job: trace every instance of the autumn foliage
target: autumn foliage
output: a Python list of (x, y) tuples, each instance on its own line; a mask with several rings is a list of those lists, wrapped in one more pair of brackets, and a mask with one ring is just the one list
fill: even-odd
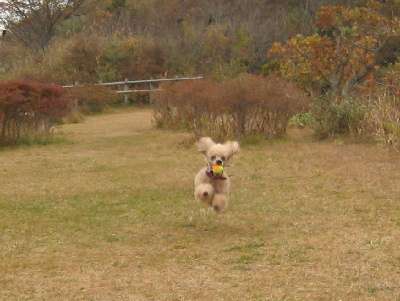
[(73, 104), (73, 100), (66, 95), (66, 91), (62, 87), (51, 85), (33, 83), (21, 81), (0, 82), (0, 128), (1, 126), (0, 141), (1, 144), (15, 143), (22, 137), (35, 133), (42, 132), (45, 134), (49, 134), (52, 126), (61, 118), (67, 115)]
[(217, 139), (234, 138), (244, 138), (255, 135), (270, 138), (278, 138), (285, 135), (289, 120), (292, 116), (306, 108), (309, 100), (296, 86), (284, 80), (277, 78), (267, 78), (250, 75), (244, 75), (237, 78), (218, 83), (205, 80), (186, 81), (167, 87), (157, 95), (154, 113), (154, 121), (159, 128), (178, 129), (183, 129), (191, 131), (198, 135), (209, 135)]
[(101, 112), (117, 97), (113, 97), (112, 90), (106, 86), (90, 84), (84, 85), (78, 85), (70, 88), (68, 93), (75, 101), (75, 103), (82, 113), (88, 114)]
[(372, 72), (380, 59), (382, 49), (393, 39), (399, 36), (400, 25), (397, 17), (389, 18), (379, 13), (380, 4), (375, 1), (370, 1), (370, 5), (366, 7), (356, 7), (351, 9), (340, 6), (326, 6), (319, 9), (317, 15), (317, 19), (315, 24), (318, 29), (318, 34), (305, 37), (298, 35), (284, 44), (276, 43), (269, 52), (269, 56), (279, 56), (281, 67), (280, 71), (283, 76), (296, 82), (313, 95), (317, 95), (323, 87), (328, 87), (335, 96), (347, 96), (361, 83), (365, 80), (368, 73)]
[(311, 107), (310, 122), (318, 136), (325, 137), (343, 134), (350, 134), (363, 139), (383, 141), (400, 149), (399, 99), (400, 88), (399, 75), (400, 65), (394, 60), (389, 62), (383, 52), (400, 42), (400, 23), (398, 17), (388, 17), (381, 13), (382, 4), (377, 1), (370, 0), (366, 6), (350, 8), (341, 6), (329, 6), (321, 7), (318, 11), (315, 25), (319, 33), (309, 36), (298, 35), (284, 43), (275, 43), (273, 48), (269, 51), (269, 55), (279, 59), (279, 73), (284, 77), (296, 83), (315, 98)]

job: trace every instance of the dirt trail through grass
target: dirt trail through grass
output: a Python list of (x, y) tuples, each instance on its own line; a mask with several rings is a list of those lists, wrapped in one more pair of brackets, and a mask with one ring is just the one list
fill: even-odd
[(83, 123), (61, 126), (60, 133), (68, 142), (49, 145), (0, 151), (0, 258), (0, 300), (400, 300), (400, 183), (400, 156), (383, 149), (364, 145), (344, 145), (333, 142), (317, 142), (304, 138), (302, 132), (283, 142), (244, 147), (231, 163), (228, 172), (232, 177), (232, 201), (227, 211), (218, 216), (192, 199), (192, 180), (197, 171), (204, 163), (187, 134), (156, 130), (151, 127), (151, 110), (136, 109), (90, 117)]

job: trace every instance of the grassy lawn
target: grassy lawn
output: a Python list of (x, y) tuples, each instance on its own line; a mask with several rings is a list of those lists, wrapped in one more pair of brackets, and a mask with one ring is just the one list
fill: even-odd
[(88, 118), (83, 124), (64, 125), (59, 130), (68, 142), (45, 146), (25, 147), (0, 151), (0, 300), (400, 300), (400, 155), (374, 146), (312, 141), (304, 132), (294, 131), (286, 141), (242, 147), (227, 170), (232, 182), (231, 204), (220, 216), (193, 200), (193, 177), (205, 163), (188, 134), (155, 130), (152, 126), (150, 109), (132, 109)]

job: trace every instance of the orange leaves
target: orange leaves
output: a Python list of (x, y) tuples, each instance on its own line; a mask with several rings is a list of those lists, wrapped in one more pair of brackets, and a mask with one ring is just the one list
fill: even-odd
[(318, 85), (323, 84), (326, 78), (326, 73), (333, 68), (332, 64), (334, 56), (334, 43), (328, 38), (316, 35), (305, 37), (299, 35), (286, 42), (286, 47), (284, 47), (278, 43), (270, 50), (269, 55), (281, 55), (281, 73), (286, 78), (294, 80), (307, 90), (314, 88)]
[(358, 7), (351, 9), (341, 7), (327, 6), (319, 9), (316, 22), (320, 35), (316, 35), (307, 37), (297, 36), (290, 40), (283, 46), (277, 42), (271, 50), (268, 55), (280, 55), (281, 72), (284, 77), (294, 80), (311, 93), (318, 90), (321, 85), (328, 85), (332, 87), (336, 94), (346, 93), (355, 86), (376, 63), (377, 54), (381, 46), (394, 34), (399, 35), (398, 21), (395, 17), (392, 21), (372, 9), (376, 6), (372, 5), (368, 7)]
[(318, 10), (317, 17), (316, 25), (319, 29), (324, 30), (330, 30), (334, 29), (335, 26), (336, 28), (336, 21), (341, 18), (342, 12), (344, 8), (343, 7), (325, 6), (326, 7), (322, 7)]
[(279, 55), (284, 53), (286, 49), (284, 48), (280, 42), (274, 42), (272, 48), (268, 51), (267, 55), (270, 56)]

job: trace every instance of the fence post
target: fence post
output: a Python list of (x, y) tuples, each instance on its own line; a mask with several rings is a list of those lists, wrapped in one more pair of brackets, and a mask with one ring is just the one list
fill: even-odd
[[(129, 103), (129, 98), (128, 93), (124, 93), (124, 104), (126, 107)], [(129, 79), (125, 79), (124, 91), (128, 91), (129, 90), (129, 86), (127, 82), (129, 81)]]
[(153, 104), (154, 100), (153, 102), (152, 92), (151, 90), (155, 89), (154, 88), (154, 86), (153, 82), (150, 82), (149, 85), (150, 86), (149, 99), (150, 104)]
[[(77, 98), (75, 98), (75, 102), (74, 106), (76, 109), (79, 105), (79, 102)], [(79, 86), (79, 82), (77, 80), (75, 83), (74, 81), (74, 86)]]

